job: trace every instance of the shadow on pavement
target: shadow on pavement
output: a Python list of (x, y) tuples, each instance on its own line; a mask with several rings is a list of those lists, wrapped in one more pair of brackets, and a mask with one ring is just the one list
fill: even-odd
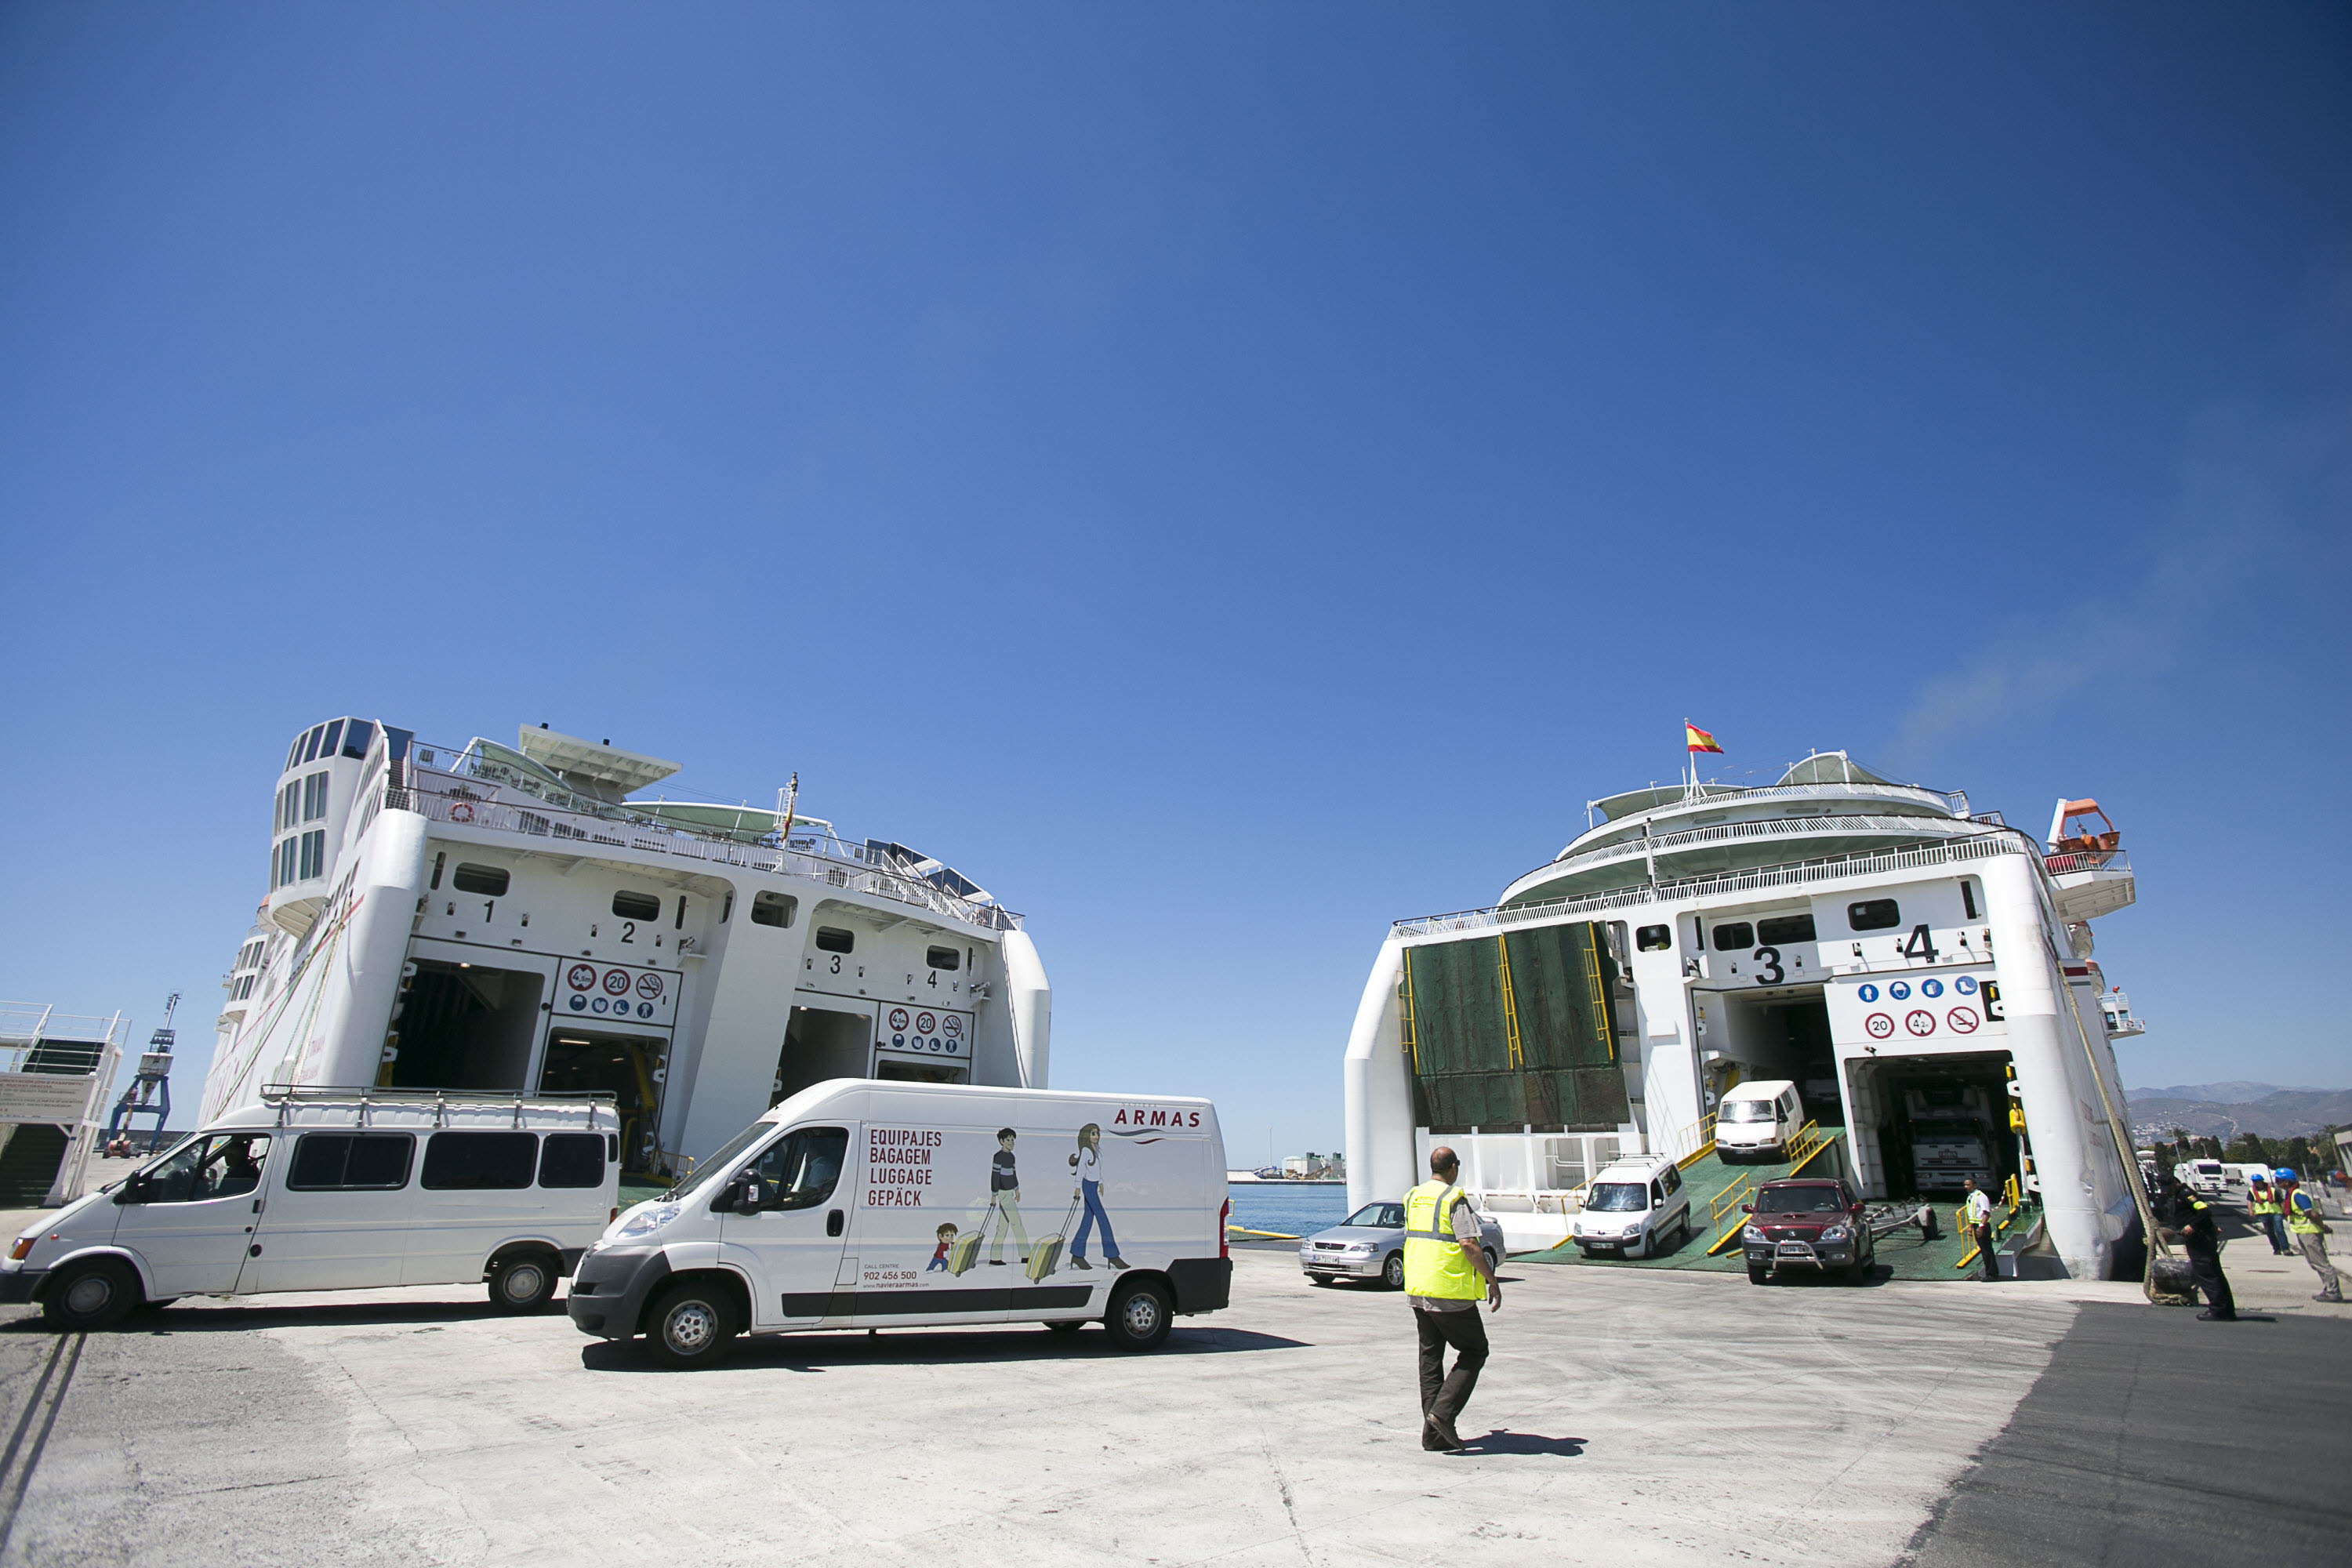
[[(232, 1331), (286, 1326), (341, 1327), (376, 1325), (437, 1324), (505, 1317), (485, 1302), (436, 1302), (367, 1303), (354, 1302), (320, 1305), (269, 1305), (142, 1309), (105, 1332), (121, 1335)], [(0, 1333), (42, 1333), (57, 1331), (37, 1315), (0, 1324)], [(558, 1309), (533, 1315), (568, 1322)]]
[[(1033, 1332), (995, 1331), (978, 1325), (974, 1331), (919, 1331), (845, 1330), (747, 1337), (735, 1342), (724, 1359), (705, 1371), (771, 1367), (792, 1372), (820, 1373), (835, 1364), (971, 1365), (1096, 1357), (1127, 1359), (1131, 1353), (1114, 1347), (1106, 1335), (1091, 1328), (1066, 1336), (1041, 1329)], [(1244, 1330), (1176, 1328), (1151, 1358), (1310, 1348), (1309, 1342)], [(637, 1342), (597, 1340), (582, 1348), (581, 1362), (589, 1370), (621, 1373), (667, 1372)]]
[(1553, 1437), (1496, 1429), (1480, 1437), (1466, 1438), (1462, 1452), (1471, 1455), (1549, 1455), (1563, 1457), (1580, 1457), (1586, 1439), (1573, 1437)]

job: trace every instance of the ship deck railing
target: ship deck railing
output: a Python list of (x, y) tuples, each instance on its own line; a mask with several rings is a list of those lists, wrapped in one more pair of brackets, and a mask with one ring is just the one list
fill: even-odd
[(1920, 817), (1890, 815), (1855, 816), (1821, 814), (1718, 825), (1642, 837), (1638, 836), (1560, 858), (1542, 869), (1566, 874), (1623, 860), (1644, 860), (1652, 855), (1666, 856), (1717, 844), (1777, 839), (1861, 835), (1918, 837), (1927, 835), (1927, 823), (1960, 836), (1997, 830), (1965, 818)]
[(789, 844), (749, 843), (722, 835), (707, 835), (629, 816), (625, 803), (606, 816), (571, 811), (536, 801), (529, 805), (486, 795), (463, 776), (416, 764), (406, 770), (406, 788), (386, 788), (385, 808), (415, 811), (429, 820), (580, 847), (585, 851), (605, 847), (669, 856), (805, 879), (923, 909), (953, 921), (998, 931), (1021, 929), (1022, 916), (996, 905), (965, 899), (934, 884), (882, 847), (843, 840), (829, 834), (793, 836)]
[[(2045, 856), (2038, 844), (2019, 830), (2011, 828), (1973, 835), (1954, 842), (1895, 850), (1853, 852), (1748, 870), (1707, 874), (1572, 898), (1440, 914), (1392, 922), (1392, 938), (1413, 938), (1475, 931), (1717, 896), (1962, 864), (2003, 855), (2029, 855), (2053, 877), (2089, 868), (2069, 865), (2052, 868), (2046, 862), (2084, 858)], [(2128, 859), (2120, 851), (2105, 854), (2099, 870), (2129, 871)]]

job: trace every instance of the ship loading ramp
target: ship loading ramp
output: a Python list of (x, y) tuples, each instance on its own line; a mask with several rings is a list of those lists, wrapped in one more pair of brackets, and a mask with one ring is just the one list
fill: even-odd
[[(1769, 1163), (1727, 1163), (1710, 1142), (1679, 1164), (1692, 1203), (1690, 1231), (1664, 1253), (1634, 1258), (1586, 1258), (1571, 1239), (1545, 1249), (1511, 1255), (1511, 1263), (1743, 1273), (1746, 1260), (1738, 1240), (1753, 1192), (1763, 1183), (1792, 1176), (1838, 1176), (1853, 1182), (1852, 1162), (1843, 1130), (1809, 1125), (1791, 1143), (1793, 1157)], [(1937, 1199), (1907, 1198), (1871, 1203), (1865, 1218), (1876, 1235), (1874, 1265), (1887, 1277), (1906, 1279), (1967, 1279), (1976, 1278), (1978, 1264), (1971, 1246), (1954, 1223), (1953, 1205)], [(2040, 1241), (2036, 1208), (2012, 1188), (1994, 1192), (1994, 1218), (2004, 1274), (2034, 1274), (2031, 1262), (2013, 1261), (2016, 1254), (2031, 1252)], [(1933, 1233), (1924, 1230), (1916, 1219), (1923, 1205), (1932, 1214)]]

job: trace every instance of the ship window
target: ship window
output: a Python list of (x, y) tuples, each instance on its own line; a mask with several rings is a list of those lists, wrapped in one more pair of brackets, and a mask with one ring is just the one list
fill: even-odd
[(544, 1138), (541, 1153), (538, 1184), (541, 1188), (591, 1188), (602, 1185), (605, 1164), (605, 1137), (596, 1133), (551, 1133)]
[(437, 890), (441, 886), (446, 860), (446, 852), (436, 853), (428, 886), (430, 890)]
[(462, 862), (456, 866), (451, 876), (456, 890), (495, 898), (503, 896), (509, 891), (510, 874), (506, 868)]
[(1814, 921), (1811, 913), (1759, 920), (1757, 923), (1757, 936), (1760, 944), (1776, 946), (1814, 942), (1816, 935)]
[(287, 1186), (293, 1191), (394, 1190), (406, 1185), (415, 1145), (414, 1135), (406, 1133), (303, 1133), (298, 1140)]
[(1640, 927), (1636, 931), (1636, 946), (1640, 952), (1669, 951), (1673, 944), (1671, 926), (1661, 924)]
[(1715, 926), (1713, 932), (1713, 944), (1719, 951), (1733, 951), (1748, 948), (1753, 942), (1752, 926), (1747, 922), (1733, 922)]
[(310, 774), (302, 781), (301, 798), (301, 820), (308, 822), (320, 819), (327, 816), (330, 776), (325, 771)]
[(372, 721), (355, 720), (351, 721), (342, 748), (342, 756), (363, 760), (373, 739), (374, 726)]
[(291, 746), (283, 771), (289, 770), (299, 765), (301, 750), (307, 738), (307, 731), (298, 735)]
[(303, 834), (300, 837), (299, 879), (308, 879), (322, 876), (325, 869), (324, 858), (324, 831), (320, 830)]
[(661, 911), (660, 900), (656, 896), (626, 890), (615, 890), (611, 900), (612, 912), (617, 917), (642, 921), (657, 920)]
[(486, 1131), (444, 1131), (430, 1135), (423, 1165), (421, 1185), (429, 1190), (499, 1190), (525, 1188), (530, 1186), (537, 1158), (537, 1136), (528, 1132)]
[(1900, 925), (1902, 920), (1897, 900), (1889, 899), (1861, 901), (1848, 904), (1847, 916), (1851, 929), (1856, 931), (1892, 929)]
[(830, 952), (845, 953), (854, 951), (855, 933), (846, 928), (821, 927), (816, 929), (814, 935), (814, 944), (818, 950)]
[[(754, 923), (781, 928), (790, 927), (796, 913), (797, 901), (795, 898), (769, 891), (755, 892), (749, 916)], [(820, 931), (820, 946), (824, 933)]]
[(304, 750), (300, 761), (306, 763), (316, 760), (325, 727), (321, 725), (309, 731), (305, 738)]
[(340, 719), (327, 725), (320, 749), (321, 754), (331, 757), (338, 749), (343, 721)]
[(1964, 908), (1964, 918), (1972, 921), (1979, 918), (1973, 880), (1964, 878), (1959, 884)]
[(931, 946), (927, 949), (926, 962), (928, 966), (934, 969), (955, 970), (960, 967), (961, 954), (954, 947)]

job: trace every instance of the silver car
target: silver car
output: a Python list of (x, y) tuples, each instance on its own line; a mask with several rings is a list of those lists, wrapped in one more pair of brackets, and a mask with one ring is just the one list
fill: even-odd
[[(1338, 1226), (1303, 1239), (1298, 1252), (1302, 1268), (1310, 1280), (1319, 1285), (1343, 1279), (1378, 1279), (1391, 1290), (1404, 1288), (1404, 1205), (1398, 1202), (1375, 1202), (1362, 1206)], [(1483, 1213), (1478, 1215), (1483, 1249), (1490, 1268), (1498, 1267), (1505, 1251), (1500, 1224)]]

